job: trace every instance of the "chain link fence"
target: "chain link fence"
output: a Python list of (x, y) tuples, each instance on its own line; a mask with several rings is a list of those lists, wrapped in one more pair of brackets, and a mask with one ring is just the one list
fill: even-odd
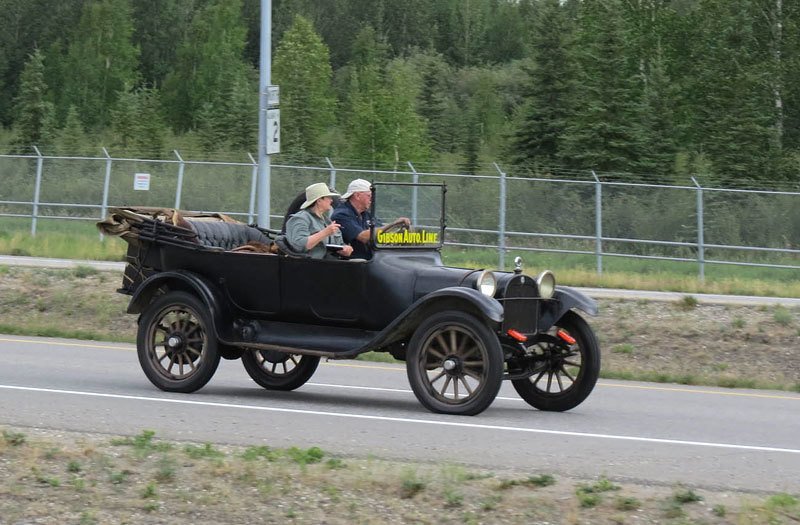
[[(594, 257), (597, 272), (602, 274), (604, 258), (613, 257), (695, 262), (702, 280), (707, 264), (757, 266), (800, 270), (800, 192), (702, 187), (693, 177), (684, 185), (610, 181), (592, 172), (576, 178), (524, 177), (509, 174), (494, 163), (495, 174), (474, 175), (418, 172), (410, 162), (404, 171), (339, 168), (328, 158), (323, 166), (271, 165), (271, 226), (279, 226), (288, 203), (310, 183), (323, 181), (342, 191), (350, 181), (358, 177), (374, 181), (443, 182), (447, 183), (447, 245), (495, 250), (500, 268), (506, 267), (505, 255), (510, 250), (584, 255)], [(102, 157), (45, 156), (36, 149), (36, 155), (0, 155), (0, 218), (29, 218), (31, 234), (35, 236), (39, 220), (94, 221), (104, 217), (110, 206), (150, 206), (221, 212), (250, 223), (255, 222), (257, 162), (251, 156), (247, 162), (188, 161), (176, 150), (174, 160), (153, 160), (112, 157), (104, 148)], [(135, 174), (147, 174), (149, 189), (135, 189)]]

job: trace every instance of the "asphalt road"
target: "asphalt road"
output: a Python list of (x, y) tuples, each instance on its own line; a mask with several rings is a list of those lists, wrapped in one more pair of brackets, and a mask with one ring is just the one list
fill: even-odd
[(170, 394), (159, 391), (145, 379), (132, 345), (0, 335), (0, 425), (134, 436), (149, 428), (159, 437), (185, 441), (253, 445), (318, 447), (335, 454), (456, 463), (488, 468), (496, 472), (514, 471), (523, 475), (545, 473), (580, 478), (605, 475), (615, 480), (665, 484), (685, 483), (697, 487), (796, 493), (800, 490), (800, 393), (719, 389), (602, 380), (586, 402), (566, 414), (539, 412), (521, 401), (507, 383), (490, 409), (475, 417), (442, 416), (425, 411), (412, 395), (402, 366), (351, 361), (323, 362), (310, 382), (294, 392), (272, 392), (261, 389), (246, 375), (239, 361), (223, 361), (211, 383), (195, 394)]

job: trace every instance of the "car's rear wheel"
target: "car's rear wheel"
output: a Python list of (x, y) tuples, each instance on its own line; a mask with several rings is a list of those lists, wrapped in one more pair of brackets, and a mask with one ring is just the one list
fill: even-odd
[(316, 371), (320, 358), (315, 356), (299, 355), (267, 350), (246, 350), (241, 357), (245, 370), (254, 381), (266, 389), (287, 391), (296, 389), (306, 383)]
[(496, 397), (502, 381), (503, 367), (503, 354), (497, 337), (487, 326), (471, 314), (457, 311), (435, 313), (417, 328), (408, 345), (407, 372), (411, 387), (421, 404), (433, 412), (460, 415), (475, 415), (486, 409)]
[(565, 411), (573, 408), (585, 400), (593, 389), (598, 379), (600, 368), (600, 349), (596, 337), (586, 321), (574, 312), (567, 312), (555, 325), (549, 334), (544, 335), (538, 342), (528, 348), (536, 370), (529, 378), (512, 380), (512, 384), (519, 395), (529, 404), (538, 409), (548, 411)]
[(220, 358), (218, 346), (206, 305), (194, 295), (180, 291), (174, 291), (161, 296), (150, 305), (140, 319), (137, 337), (137, 353), (140, 364), (145, 374), (154, 385), (165, 391), (186, 393), (195, 391), (206, 385), (217, 369)]

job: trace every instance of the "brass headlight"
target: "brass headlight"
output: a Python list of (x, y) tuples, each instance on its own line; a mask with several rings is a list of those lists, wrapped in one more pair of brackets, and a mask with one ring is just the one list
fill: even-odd
[(554, 294), (556, 285), (554, 274), (550, 270), (546, 270), (537, 275), (536, 281), (540, 296), (543, 298), (548, 299), (552, 298)]
[(483, 294), (489, 297), (493, 297), (496, 290), (496, 286), (497, 282), (493, 272), (484, 270), (480, 274), (476, 282), (476, 288)]

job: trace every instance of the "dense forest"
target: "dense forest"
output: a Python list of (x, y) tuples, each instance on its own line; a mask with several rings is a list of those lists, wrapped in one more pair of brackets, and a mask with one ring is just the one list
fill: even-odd
[[(318, 162), (327, 155), (340, 166), (401, 168), (410, 160), (418, 170), (471, 173), (487, 171), (494, 160), (514, 175), (595, 171), (609, 177), (649, 177), (666, 182), (697, 174), (728, 185), (773, 184), (796, 188), (800, 182), (800, 2), (779, 0), (272, 0), (272, 82), (281, 86), (282, 162)], [(46, 153), (99, 155), (101, 145), (117, 156), (168, 157), (174, 148), (195, 159), (245, 158), (245, 152), (257, 152), (260, 0), (0, 0), (0, 148), (5, 152), (29, 153), (33, 144)]]

